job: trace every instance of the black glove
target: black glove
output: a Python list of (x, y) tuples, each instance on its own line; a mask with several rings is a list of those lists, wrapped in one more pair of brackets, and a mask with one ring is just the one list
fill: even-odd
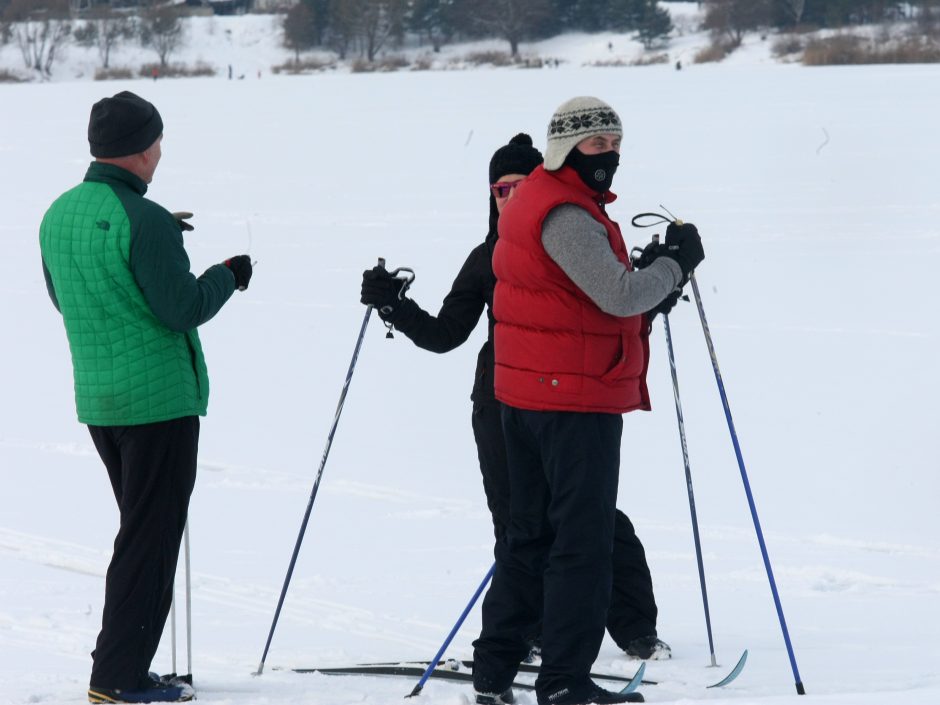
[(382, 266), (377, 266), (363, 272), (361, 291), (361, 303), (374, 306), (383, 315), (391, 314), (400, 305), (402, 300), (400, 297), (404, 283), (402, 279), (394, 277)]
[[(645, 246), (639, 254), (630, 258), (635, 269), (639, 270), (647, 267), (660, 256), (666, 253), (666, 245), (659, 243), (658, 236)], [(636, 250), (640, 248), (633, 248)]]
[(173, 212), (172, 215), (177, 222), (182, 232), (183, 231), (194, 231), (194, 226), (187, 221), (195, 215), (191, 212)]
[(656, 306), (647, 312), (650, 325), (654, 321), (656, 316), (660, 314), (664, 314), (668, 315), (675, 306), (682, 295), (682, 290), (677, 288), (664, 299)]
[(224, 265), (228, 267), (232, 272), (235, 278), (236, 287), (239, 291), (243, 291), (247, 288), (252, 275), (252, 264), (249, 255), (238, 255), (224, 261)]
[(704, 260), (704, 252), (701, 239), (696, 227), (689, 223), (680, 224), (672, 223), (667, 227), (665, 242), (667, 249), (665, 253), (678, 263), (682, 271), (683, 277), (682, 284), (687, 282), (692, 271)]

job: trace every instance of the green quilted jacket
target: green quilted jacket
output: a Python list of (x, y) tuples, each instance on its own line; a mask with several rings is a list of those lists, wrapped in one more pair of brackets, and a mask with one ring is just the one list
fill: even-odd
[(134, 174), (116, 166), (93, 161), (82, 183), (59, 197), (45, 214), (39, 234), (44, 273), (50, 297), (63, 316), (73, 362), (76, 405), (79, 422), (99, 426), (135, 425), (206, 413), (210, 383), (196, 327), (212, 318), (235, 291), (234, 276), (225, 265), (214, 265), (198, 278), (192, 274), (178, 223), (166, 209), (143, 197), (148, 186)]

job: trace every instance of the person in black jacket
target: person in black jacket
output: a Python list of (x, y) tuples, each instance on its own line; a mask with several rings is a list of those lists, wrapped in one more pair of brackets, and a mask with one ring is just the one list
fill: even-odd
[[(499, 403), (494, 397), (493, 296), (496, 280), (492, 266), (493, 249), (498, 238), (497, 225), (499, 214), (517, 185), (543, 161), (541, 153), (535, 148), (529, 135), (520, 133), (495, 152), (489, 164), (489, 228), (485, 240), (471, 251), (457, 276), (436, 317), (431, 315), (410, 298), (399, 296), (401, 282), (379, 265), (363, 273), (361, 302), (375, 307), (384, 321), (393, 325), (420, 348), (442, 354), (466, 342), (486, 308), (488, 322), (488, 338), (479, 351), (472, 394), (472, 424), (487, 502), (492, 518), (496, 541), (503, 540), (510, 521), (509, 500), (509, 476)], [(613, 590), (606, 628), (614, 640), (629, 656), (642, 659), (671, 659), (671, 648), (658, 638), (656, 628), (658, 612), (644, 550), (628, 517), (618, 510), (616, 516), (613, 556)], [(533, 644), (538, 643), (537, 626), (533, 630)]]

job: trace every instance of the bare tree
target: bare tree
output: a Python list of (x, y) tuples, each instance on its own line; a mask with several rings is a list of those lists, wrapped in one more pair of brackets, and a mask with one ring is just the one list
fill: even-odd
[(154, 6), (145, 11), (142, 17), (141, 32), (142, 43), (157, 52), (160, 62), (160, 68), (166, 68), (170, 55), (182, 46), (183, 34), (183, 27), (178, 10), (172, 6)]
[(90, 9), (84, 16), (87, 21), (81, 26), (76, 28), (73, 33), (74, 39), (83, 46), (96, 47), (104, 69), (109, 68), (111, 51), (123, 40), (128, 39), (135, 35), (135, 27), (134, 22), (128, 15), (116, 12), (106, 6), (101, 6)]
[(63, 47), (67, 42), (71, 32), (68, 0), (11, 0), (4, 11), (3, 18), (10, 23), (9, 30), (20, 50), (27, 68), (33, 69), (47, 77), (51, 75), (51, 68)]
[(6, 20), (5, 16), (7, 8), (10, 3), (10, 0), (0, 0), (0, 46), (6, 44), (10, 37), (10, 27)]
[(929, 35), (936, 34), (940, 31), (940, 0), (921, 0), (917, 18), (918, 25), (922, 31)]
[(705, 0), (706, 12), (703, 27), (711, 31), (716, 37), (724, 37), (734, 46), (739, 46), (746, 32), (769, 24), (771, 8), (769, 0)]
[(512, 56), (517, 58), (519, 43), (533, 34), (536, 28), (552, 16), (553, 8), (551, 0), (481, 0), (477, 2), (471, 0), (465, 3), (468, 21), (474, 26), (483, 31), (501, 37), (509, 42)]
[(359, 20), (357, 24), (358, 34), (362, 47), (362, 51), (368, 61), (372, 62), (377, 54), (393, 36), (400, 36), (403, 31), (403, 27), (406, 4), (403, 0), (359, 0), (355, 3)]

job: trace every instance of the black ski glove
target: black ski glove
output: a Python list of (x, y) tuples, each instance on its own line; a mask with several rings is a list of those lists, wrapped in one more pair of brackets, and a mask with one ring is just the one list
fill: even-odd
[(382, 266), (377, 266), (363, 272), (361, 291), (361, 303), (374, 306), (382, 316), (386, 316), (393, 313), (402, 302), (401, 294), (404, 280), (394, 277)]
[(223, 264), (231, 270), (235, 278), (236, 288), (240, 291), (246, 290), (252, 275), (252, 264), (249, 255), (238, 255), (224, 261)]
[(676, 305), (682, 295), (682, 290), (677, 288), (664, 299), (656, 306), (647, 312), (650, 325), (654, 321), (657, 315), (662, 314), (668, 315)]
[(682, 270), (683, 278), (680, 286), (685, 284), (693, 270), (703, 261), (705, 257), (701, 239), (696, 227), (690, 223), (684, 223), (680, 225), (676, 223), (672, 223), (667, 227), (665, 241), (666, 249), (665, 253), (676, 261)]
[[(632, 263), (635, 269), (639, 270), (647, 267), (660, 256), (666, 253), (666, 245), (661, 243), (656, 235), (653, 240), (643, 248), (641, 252), (631, 258)], [(634, 248), (635, 251), (640, 248)]]

